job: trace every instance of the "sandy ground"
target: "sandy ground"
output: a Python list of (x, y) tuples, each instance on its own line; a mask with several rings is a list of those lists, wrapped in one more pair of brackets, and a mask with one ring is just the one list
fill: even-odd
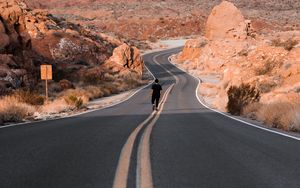
[(135, 89), (118, 94), (107, 97), (100, 98), (89, 102), (87, 105), (87, 109), (90, 110), (105, 108), (105, 107), (119, 103), (124, 100), (131, 96), (135, 92), (140, 88), (136, 88), (138, 89)]

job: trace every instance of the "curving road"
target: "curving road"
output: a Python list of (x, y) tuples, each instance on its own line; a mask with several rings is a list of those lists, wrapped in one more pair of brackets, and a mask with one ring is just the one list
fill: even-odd
[(256, 128), (234, 120), (206, 108), (199, 103), (195, 93), (198, 81), (169, 63), (167, 58), (180, 50), (180, 48), (145, 55), (144, 60), (151, 71), (163, 84), (164, 94), (158, 112), (152, 112), (150, 101), (150, 87), (144, 88), (130, 99), (116, 106), (69, 118), (35, 123), (4, 128), (0, 128), (0, 188), (6, 188), (136, 188), (228, 188), (300, 188), (300, 141), (298, 140)]

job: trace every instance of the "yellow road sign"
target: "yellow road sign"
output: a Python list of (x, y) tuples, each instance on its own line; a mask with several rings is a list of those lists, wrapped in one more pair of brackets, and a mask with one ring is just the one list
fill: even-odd
[(44, 80), (52, 80), (52, 65), (41, 65), (41, 79)]

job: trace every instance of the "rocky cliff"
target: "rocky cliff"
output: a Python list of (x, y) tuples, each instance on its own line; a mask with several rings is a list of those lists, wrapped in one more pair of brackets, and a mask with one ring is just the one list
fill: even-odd
[[(17, 0), (0, 0), (0, 96), (12, 90), (24, 87), (34, 89), (39, 82), (39, 66), (42, 64), (53, 64), (54, 80), (58, 82), (64, 79), (68, 79), (74, 82), (80, 82), (87, 71), (96, 69), (102, 72), (108, 72), (112, 74), (120, 74), (127, 69), (130, 70), (127, 74), (136, 74), (140, 76), (143, 65), (139, 52), (136, 48), (126, 46), (131, 49), (129, 54), (119, 57), (111, 58), (116, 47), (122, 44), (121, 41), (110, 39), (104, 35), (98, 35), (84, 28), (79, 25), (70, 23), (62, 19), (56, 18), (47, 12), (39, 10), (30, 10), (23, 1)], [(112, 72), (111, 67), (118, 70)], [(124, 63), (124, 67), (118, 65)], [(109, 60), (110, 58), (115, 60)]]

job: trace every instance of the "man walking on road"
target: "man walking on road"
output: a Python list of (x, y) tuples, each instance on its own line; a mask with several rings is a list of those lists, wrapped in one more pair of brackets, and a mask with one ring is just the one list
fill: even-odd
[(159, 84), (159, 80), (157, 79), (155, 79), (155, 83), (152, 86), (152, 91), (153, 89), (152, 95), (152, 99), (151, 103), (152, 101), (153, 110), (158, 110), (158, 106), (160, 97), (160, 92), (162, 89), (161, 85)]

